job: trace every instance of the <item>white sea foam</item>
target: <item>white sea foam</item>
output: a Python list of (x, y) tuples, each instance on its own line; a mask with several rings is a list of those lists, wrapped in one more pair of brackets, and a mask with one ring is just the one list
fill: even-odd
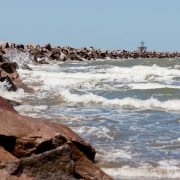
[(7, 80), (6, 80), (2, 82), (0, 82), (0, 92), (3, 91), (7, 91), (9, 87), (10, 89), (11, 86)]
[(101, 138), (114, 139), (114, 138), (109, 135), (108, 132), (111, 132), (109, 131), (111, 130), (106, 127), (101, 126), (95, 127), (83, 126), (81, 127), (76, 127), (72, 128), (74, 131), (81, 135), (85, 133), (88, 135), (93, 135), (97, 137), (97, 138)]
[(5, 91), (1, 91), (0, 89), (0, 92), (1, 96), (8, 99), (15, 100), (21, 102), (21, 98), (25, 96), (26, 94), (23, 89), (19, 89), (15, 92), (11, 91), (12, 92)]
[[(145, 66), (135, 66), (130, 68), (120, 67), (111, 67), (107, 69), (102, 68), (98, 69), (91, 68), (87, 67), (88, 71), (88, 72), (65, 73), (59, 71), (60, 69), (57, 71), (61, 73), (56, 76), (60, 77), (64, 77), (78, 79), (94, 79), (101, 80), (99, 79), (114, 80), (121, 80), (132, 82), (132, 81), (137, 82), (146, 82), (150, 79), (158, 78), (166, 80), (172, 79), (172, 77), (180, 76), (180, 71), (176, 69), (170, 69), (157, 66), (153, 67)], [(54, 68), (54, 66), (51, 70), (52, 66), (47, 65), (42, 67), (41, 66), (37, 67), (34, 66), (35, 70), (44, 70), (50, 72), (56, 72)], [(69, 67), (73, 69), (71, 70), (85, 69), (85, 67), (80, 67), (74, 68), (76, 67)], [(56, 68), (58, 68), (57, 65)]]
[(146, 167), (132, 168), (129, 166), (124, 166), (121, 168), (102, 168), (104, 171), (112, 177), (116, 178), (129, 177), (129, 178), (131, 177), (143, 179), (144, 178), (178, 178), (180, 177), (180, 170), (179, 168), (175, 169), (163, 168), (160, 167), (156, 168), (150, 167)]
[(25, 63), (26, 64), (33, 62), (32, 61), (29, 56), (29, 52), (27, 51), (23, 51), (23, 52), (16, 49), (9, 49), (8, 53), (4, 55), (8, 60), (10, 62), (16, 62), (21, 69)]
[(123, 159), (121, 158), (131, 159), (132, 157), (130, 153), (120, 149), (111, 149), (113, 148), (105, 149), (107, 148), (98, 150), (96, 157), (96, 159), (100, 159), (101, 163), (104, 161), (109, 162), (117, 162), (117, 159)]
[(82, 103), (86, 104), (89, 103), (93, 103), (97, 105), (107, 106), (108, 107), (110, 106), (119, 108), (136, 109), (153, 109), (168, 110), (172, 111), (170, 110), (180, 111), (180, 105), (179, 107), (180, 101), (180, 100), (169, 100), (162, 102), (152, 98), (146, 100), (142, 100), (128, 97), (127, 98), (119, 99), (108, 99), (101, 96), (95, 95), (91, 93), (82, 95), (74, 94), (72, 94), (69, 90), (65, 90), (61, 92), (60, 92), (63, 99), (68, 102), (77, 103)]
[(158, 89), (163, 88), (176, 89), (180, 89), (180, 86), (169, 85), (165, 85), (156, 83), (139, 83), (135, 84), (129, 84), (127, 85), (133, 89)]
[(20, 111), (22, 115), (27, 115), (34, 118), (39, 118), (43, 116), (43, 112), (47, 110), (48, 106), (44, 105), (36, 105), (38, 106), (34, 105), (19, 105), (21, 106), (16, 106), (15, 108), (19, 113)]

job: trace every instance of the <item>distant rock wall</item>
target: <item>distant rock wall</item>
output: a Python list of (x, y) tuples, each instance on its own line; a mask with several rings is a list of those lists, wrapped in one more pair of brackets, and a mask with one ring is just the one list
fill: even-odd
[(38, 58), (46, 58), (53, 60), (59, 60), (60, 62), (60, 56), (61, 52), (64, 53), (69, 60), (77, 60), (81, 61), (85, 60), (106, 59), (108, 58), (113, 59), (127, 59), (132, 58), (130, 59), (145, 58), (176, 58), (180, 57), (180, 52), (166, 52), (146, 51), (142, 51), (142, 52), (138, 50), (134, 51), (118, 50), (108, 50), (96, 49), (92, 47), (88, 48), (84, 47), (85, 48), (74, 48), (67, 46), (63, 47), (57, 46), (53, 46), (52, 47), (50, 43), (43, 45), (45, 46), (41, 46), (37, 44), (29, 44), (25, 46), (21, 44), (17, 44), (5, 42), (0, 42), (0, 62), (1, 60), (1, 54), (9, 53), (8, 52), (9, 48), (15, 48), (24, 51), (29, 51), (31, 57), (35, 59)]

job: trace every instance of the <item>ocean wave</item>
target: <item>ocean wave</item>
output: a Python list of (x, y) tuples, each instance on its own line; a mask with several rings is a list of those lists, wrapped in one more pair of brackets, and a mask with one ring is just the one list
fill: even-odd
[(115, 98), (117, 99), (108, 99), (101, 96), (96, 95), (92, 93), (81, 95), (76, 94), (72, 94), (69, 90), (64, 90), (59, 94), (61, 95), (63, 100), (68, 102), (77, 103), (81, 103), (86, 104), (91, 103), (95, 105), (100, 105), (110, 107), (108, 106), (115, 107), (125, 109), (150, 109), (170, 111), (180, 111), (180, 105), (179, 107), (180, 101), (180, 100), (171, 100), (163, 101), (163, 102), (156, 99), (152, 98), (146, 100), (142, 100), (128, 97), (121, 99)]

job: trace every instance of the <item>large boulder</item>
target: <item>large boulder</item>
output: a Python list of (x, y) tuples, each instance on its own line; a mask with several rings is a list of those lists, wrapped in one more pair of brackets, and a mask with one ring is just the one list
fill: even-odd
[(20, 176), (21, 174), (25, 174), (38, 180), (52, 179), (55, 180), (75, 180), (75, 178), (73, 178), (74, 172), (74, 163), (71, 158), (71, 150), (69, 146), (68, 145), (64, 145), (53, 150), (45, 152), (41, 154), (35, 156), (24, 158), (17, 160), (9, 162), (3, 163), (1, 163), (1, 168), (2, 168), (7, 171), (10, 175)]
[[(75, 143), (78, 148), (91, 160), (93, 161), (94, 160), (95, 152), (94, 148), (75, 133), (70, 129), (66, 126), (62, 124), (57, 124), (49, 121), (38, 119), (31, 118), (26, 116), (18, 115), (20, 114), (15, 114), (9, 111), (4, 111), (0, 109), (0, 120), (1, 124), (0, 129), (0, 134), (4, 136), (2, 137), (0, 136), (2, 143), (4, 137), (8, 138), (15, 139), (15, 142), (14, 147), (11, 147), (12, 151), (9, 151), (17, 157), (21, 157), (30, 155), (34, 153), (37, 154), (41, 153), (47, 150), (51, 150), (51, 149), (55, 148), (53, 144), (53, 139), (55, 138), (57, 133), (59, 134), (66, 139), (67, 142), (69, 140)], [(12, 120), (13, 117), (13, 122)], [(1, 145), (1, 140), (0, 143)]]
[(95, 155), (95, 149), (70, 129), (66, 126), (62, 124), (57, 124), (46, 120), (36, 119), (25, 116), (20, 115), (11, 111), (0, 108), (0, 120), (1, 124), (0, 129), (0, 146), (4, 147), (8, 152), (19, 158), (26, 157), (43, 153), (54, 149), (66, 144), (70, 146), (72, 153), (72, 158), (74, 162), (75, 169), (75, 173), (79, 177), (86, 179), (112, 179), (107, 175), (97, 166), (93, 162)]

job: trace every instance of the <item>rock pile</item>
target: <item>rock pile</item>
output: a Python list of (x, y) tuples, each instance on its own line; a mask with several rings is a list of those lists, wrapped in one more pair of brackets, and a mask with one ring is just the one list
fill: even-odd
[[(19, 103), (11, 100), (7, 100), (0, 96), (0, 179), (5, 180), (42, 180), (47, 179), (60, 180), (58, 179), (67, 180), (83, 179), (88, 180), (109, 180), (113, 179), (103, 172), (98, 166), (94, 164), (95, 153), (96, 153), (94, 148), (66, 126), (62, 124), (58, 124), (48, 121), (39, 119), (35, 119), (25, 116), (19, 115), (13, 107), (12, 105)], [(17, 49), (17, 52), (29, 51), (31, 57), (35, 59), (39, 57), (59, 60), (60, 52), (67, 53), (58, 47), (54, 49), (49, 43), (42, 47), (38, 45), (28, 45), (26, 46), (19, 44), (0, 42), (0, 81), (4, 86), (5, 90), (11, 91), (15, 91), (19, 88), (23, 88), (27, 92), (33, 93), (35, 91), (28, 87), (23, 83), (16, 70), (16, 68), (20, 65), (15, 62), (10, 61), (6, 55), (13, 49)], [(22, 68), (26, 68), (32, 70), (25, 64), (23, 64)], [(38, 63), (47, 63), (44, 59)]]
[(42, 180), (47, 179), (60, 180), (58, 179), (67, 180), (82, 179), (93, 180), (110, 180), (111, 178), (101, 170), (98, 166), (93, 163), (95, 156), (95, 149), (65, 125), (61, 124), (57, 124), (49, 121), (39, 119), (35, 119), (25, 116), (19, 115), (9, 103), (4, 98), (0, 97), (0, 169), (1, 179), (27, 179)]
[[(43, 45), (45, 46), (41, 46), (37, 44), (29, 44), (25, 46), (21, 44), (17, 44), (5, 42), (0, 42), (0, 49), (1, 53), (7, 53), (10, 47), (11, 48), (15, 48), (19, 50), (28, 51), (32, 57), (39, 58), (46, 58), (46, 57), (51, 60), (60, 60), (60, 56), (61, 52), (64, 53), (69, 60), (77, 60), (81, 61), (85, 59), (85, 60), (106, 59), (108, 58), (113, 59), (126, 59), (130, 58), (134, 59), (141, 58), (176, 58), (180, 57), (180, 52), (166, 52), (146, 51), (141, 51), (137, 50), (137, 51), (116, 50), (110, 50), (94, 49), (93, 47), (87, 48), (74, 48), (67, 46), (63, 47), (57, 46), (53, 46), (52, 47), (50, 43)], [(0, 62), (1, 60), (1, 55), (0, 57)]]

